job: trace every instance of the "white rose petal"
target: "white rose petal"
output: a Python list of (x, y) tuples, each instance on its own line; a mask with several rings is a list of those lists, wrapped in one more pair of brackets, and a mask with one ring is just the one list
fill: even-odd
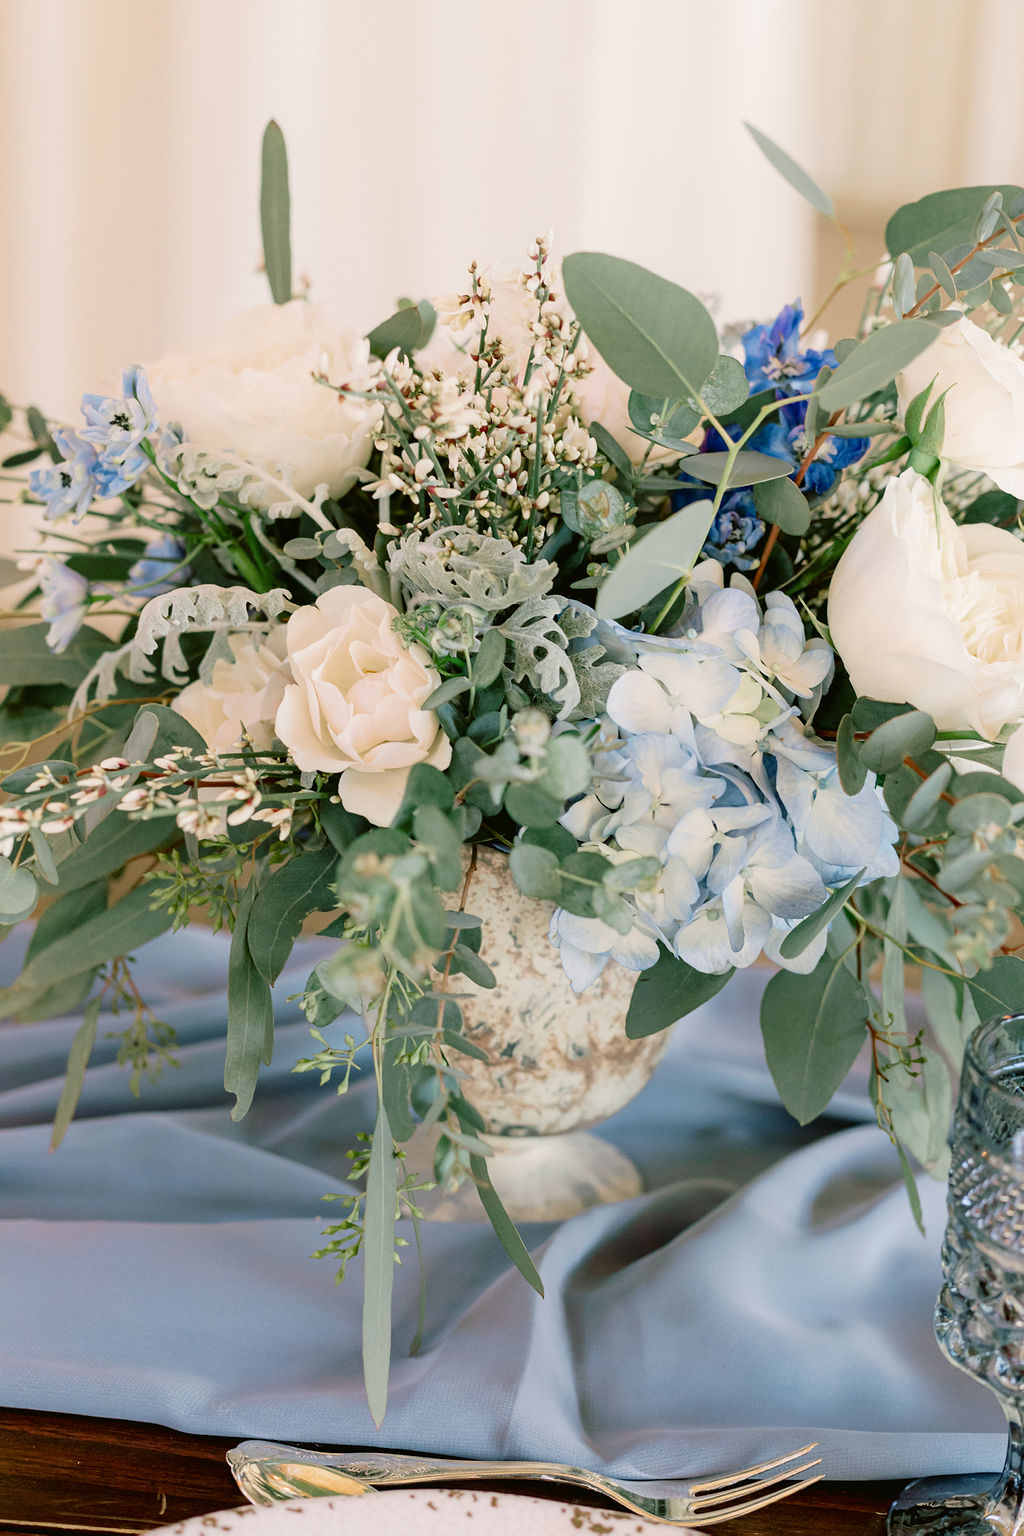
[(946, 391), (943, 456), (964, 468), (982, 471), (1002, 489), (1015, 496), (1024, 497), (1024, 361), (974, 323), (964, 318), (938, 332), (937, 339), (905, 369), (898, 379), (899, 407), (904, 416), (911, 400), (934, 380), (929, 404)]
[(276, 718), (276, 730), (302, 772), (340, 772), (339, 793), (343, 806), (382, 827), (390, 824), (399, 807), (411, 767), (421, 762), (443, 770), (451, 759), (451, 745), (434, 712), (421, 706), (441, 682), (425, 650), (416, 644), (405, 647), (392, 627), (397, 611), (381, 598), (358, 586), (339, 586), (321, 595), (315, 605), (296, 609), (285, 627), (293, 682), (286, 688)]
[(233, 453), (275, 472), (285, 468), (298, 493), (309, 498), (322, 483), (333, 497), (344, 494), (369, 459), (381, 407), (359, 398), (340, 398), (335, 390), (314, 381), (314, 374), (324, 374), (334, 383), (365, 389), (373, 380), (368, 341), (330, 322), (317, 306), (298, 299), (285, 304), (260, 306), (238, 315), (202, 350), (191, 354), (170, 353), (146, 368), (161, 424), (180, 423), (187, 440), (204, 448)]
[(247, 634), (232, 634), (228, 641), (233, 660), (218, 658), (212, 666), (210, 684), (197, 681), (188, 685), (173, 702), (173, 706), (199, 733), (214, 751), (228, 751), (236, 747), (244, 730), (259, 751), (270, 747), (274, 736), (274, 719), (290, 677), (286, 659), (286, 626), (280, 625), (256, 641)]
[(1008, 531), (983, 524), (957, 526), (927, 480), (909, 469), (891, 480), (880, 503), (862, 523), (837, 566), (830, 585), (828, 619), (833, 642), (858, 693), (884, 701), (909, 703), (929, 713), (941, 730), (974, 729), (991, 741), (1005, 725), (1024, 719), (1024, 544)]

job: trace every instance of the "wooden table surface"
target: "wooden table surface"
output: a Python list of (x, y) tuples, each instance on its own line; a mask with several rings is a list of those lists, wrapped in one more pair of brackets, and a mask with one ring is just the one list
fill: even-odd
[[(46, 1536), (50, 1532), (87, 1536), (102, 1532), (135, 1533), (244, 1503), (223, 1458), (237, 1439), (189, 1435), (149, 1424), (0, 1408), (0, 1536)], [(886, 1510), (901, 1485), (888, 1482), (823, 1483), (767, 1509), (713, 1528), (726, 1536), (883, 1536)], [(557, 1496), (573, 1502), (597, 1504), (578, 1489), (557, 1490)], [(506, 1484), (507, 1491), (553, 1492), (549, 1485)]]

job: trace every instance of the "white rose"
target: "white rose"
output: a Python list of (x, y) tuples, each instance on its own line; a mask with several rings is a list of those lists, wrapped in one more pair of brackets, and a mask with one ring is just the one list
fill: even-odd
[(214, 751), (228, 751), (237, 746), (244, 728), (257, 750), (269, 748), (274, 738), (274, 719), (290, 677), (286, 659), (286, 626), (279, 625), (257, 641), (246, 634), (233, 633), (228, 640), (233, 659), (219, 658), (214, 662), (208, 684), (198, 681), (189, 684), (173, 702), (173, 706), (199, 733)]
[(405, 646), (393, 628), (396, 609), (361, 586), (347, 585), (328, 589), (314, 604), (293, 611), (286, 626), (289, 658), (294, 682), (286, 688), (276, 719), (276, 730), (302, 772), (340, 772), (339, 793), (343, 806), (379, 826), (388, 826), (399, 809), (411, 767), (422, 761), (443, 770), (451, 759), (451, 745), (434, 712), (421, 707), (441, 681), (426, 652), (420, 645)]
[(330, 322), (318, 307), (301, 299), (284, 304), (255, 307), (234, 317), (204, 349), (192, 354), (169, 353), (146, 369), (161, 424), (180, 423), (187, 440), (205, 448), (230, 452), (275, 471), (285, 468), (295, 489), (308, 499), (322, 483), (333, 497), (343, 495), (368, 460), (381, 407), (356, 398), (339, 398), (337, 392), (313, 380), (315, 372), (363, 390), (373, 381), (368, 341)]
[(1024, 497), (1024, 361), (972, 322), (964, 318), (938, 332), (937, 339), (906, 368), (898, 379), (899, 406), (904, 416), (911, 400), (935, 379), (930, 402), (949, 389), (945, 397), (945, 434), (941, 455), (962, 467), (983, 472), (999, 487), (1016, 497)]
[(993, 740), (1004, 726), (1024, 719), (1024, 544), (1009, 532), (986, 524), (956, 525), (926, 479), (909, 469), (891, 480), (879, 505), (865, 518), (838, 564), (830, 585), (828, 615), (831, 638), (858, 693), (884, 701), (908, 703), (929, 713), (942, 730), (972, 729)]

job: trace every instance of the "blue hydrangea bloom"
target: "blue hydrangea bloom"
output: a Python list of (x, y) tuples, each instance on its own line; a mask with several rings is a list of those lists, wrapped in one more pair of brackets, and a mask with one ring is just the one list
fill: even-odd
[(45, 519), (56, 520), (74, 512), (74, 521), (78, 521), (98, 493), (95, 470), (97, 461), (95, 449), (75, 433), (66, 429), (57, 429), (53, 434), (53, 440), (61, 456), (61, 462), (30, 472), (29, 483), (31, 493), (46, 503)]
[(792, 305), (785, 305), (771, 325), (755, 325), (741, 337), (745, 358), (745, 369), (752, 393), (772, 389), (786, 393), (809, 393), (822, 366), (836, 367), (836, 359), (833, 350), (800, 349), (800, 330), (804, 319), (802, 304), (798, 301)]
[(40, 610), (43, 619), (48, 622), (47, 644), (56, 653), (64, 651), (81, 627), (88, 610), (89, 583), (84, 577), (70, 569), (65, 563), (53, 557), (46, 557), (41, 561), (37, 573), (42, 595)]
[(814, 737), (800, 718), (801, 702), (807, 715), (833, 674), (832, 648), (815, 636), (808, 640), (799, 612), (786, 594), (769, 593), (762, 601), (741, 575), (726, 588), (721, 565), (710, 559), (694, 569), (682, 618), (670, 636), (632, 636), (635, 664), (613, 684), (595, 748), (593, 786), (561, 819), (580, 845), (617, 863), (643, 857), (661, 866), (654, 881), (623, 899), (632, 919), (629, 929), (557, 910), (549, 930), (574, 989), (585, 989), (611, 959), (635, 971), (649, 968), (664, 949), (713, 975), (751, 964), (762, 952), (792, 971), (812, 970), (824, 948), (825, 931), (795, 959), (781, 956), (781, 944), (794, 926), (823, 905), (830, 892), (863, 870), (862, 883), (897, 872), (896, 831), (871, 774), (857, 796), (846, 796), (838, 780), (835, 747)]

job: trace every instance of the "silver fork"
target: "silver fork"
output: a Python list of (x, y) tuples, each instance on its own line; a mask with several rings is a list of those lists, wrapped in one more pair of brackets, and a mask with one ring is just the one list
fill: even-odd
[(532, 1479), (578, 1485), (605, 1496), (646, 1519), (683, 1526), (696, 1519), (706, 1526), (738, 1517), (788, 1497), (818, 1481), (823, 1474), (802, 1476), (821, 1464), (821, 1458), (799, 1461), (818, 1447), (816, 1441), (796, 1451), (720, 1477), (687, 1484), (675, 1482), (621, 1482), (584, 1468), (534, 1461), (489, 1462), (385, 1453), (320, 1453), (267, 1441), (249, 1440), (227, 1452), (227, 1461), (241, 1490), (252, 1503), (264, 1505), (297, 1497), (355, 1494), (419, 1483), (449, 1483), (481, 1480)]

